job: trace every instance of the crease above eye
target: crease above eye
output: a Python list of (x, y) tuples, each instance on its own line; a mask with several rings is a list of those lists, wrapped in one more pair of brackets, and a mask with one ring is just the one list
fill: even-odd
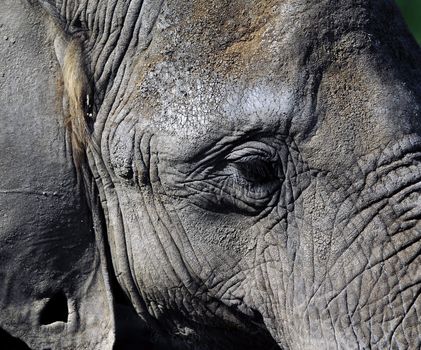
[(271, 147), (264, 143), (260, 142), (250, 142), (244, 145), (239, 149), (235, 149), (227, 155), (226, 154), (225, 160), (234, 162), (238, 160), (245, 159), (249, 157), (259, 157), (263, 159), (270, 159), (275, 157), (275, 150)]

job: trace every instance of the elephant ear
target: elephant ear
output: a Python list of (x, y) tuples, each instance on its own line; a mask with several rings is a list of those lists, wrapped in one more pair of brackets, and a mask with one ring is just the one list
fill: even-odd
[[(86, 204), (72, 159), (71, 138), (64, 125), (63, 93), (70, 87), (63, 83), (63, 69), (57, 61), (54, 47), (47, 35), (47, 19), (41, 15), (41, 9), (24, 1), (2, 0), (0, 4), (1, 21), (0, 28), (0, 126), (1, 172), (0, 205), (0, 345), (13, 349), (25, 348), (44, 349), (111, 349), (114, 342), (114, 315), (109, 282), (104, 266), (104, 257), (94, 229), (98, 221)], [(69, 100), (77, 101), (87, 92), (78, 85), (73, 96), (67, 91)], [(69, 76), (76, 73), (68, 69)]]

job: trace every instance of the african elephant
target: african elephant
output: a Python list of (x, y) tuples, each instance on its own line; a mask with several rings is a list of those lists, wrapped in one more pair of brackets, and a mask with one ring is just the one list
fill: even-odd
[[(421, 52), (392, 1), (370, 0), (234, 0), (20, 1), (4, 0), (0, 7), (19, 17), (16, 32), (29, 28), (21, 37), (42, 52), (26, 61), (34, 49), (16, 55), (28, 72), (36, 65), (34, 80), (43, 82), (29, 87), (23, 75), (14, 84), (27, 89), (31, 108), (38, 108), (45, 132), (35, 134), (36, 121), (29, 122), (25, 142), (39, 140), (39, 146), (21, 148), (19, 139), (6, 138), (5, 145), (16, 145), (18, 159), (31, 170), (58, 167), (57, 177), (44, 177), (65, 194), (45, 197), (47, 207), (41, 216), (30, 215), (37, 204), (28, 205), (30, 221), (45, 220), (32, 231), (18, 229), (24, 218), (15, 213), (14, 228), (0, 231), (2, 241), (7, 243), (1, 269), (27, 269), (8, 256), (19, 248), (24, 261), (55, 261), (35, 270), (43, 276), (30, 283), (37, 287), (14, 294), (25, 275), (3, 274), (4, 280), (19, 285), (2, 296), (0, 326), (35, 348), (92, 349), (120, 348), (157, 349), (421, 349), (421, 162), (421, 69)], [(46, 294), (58, 292), (74, 304), (68, 317), (44, 325), (36, 315), (46, 308)], [(64, 226), (50, 205), (66, 207), (64, 214), (73, 226)], [(32, 253), (37, 244), (49, 251), (34, 259)], [(16, 133), (21, 125), (11, 116), (7, 121)], [(20, 104), (7, 115), (28, 113)], [(69, 246), (63, 251), (57, 243), (58, 234)], [(16, 194), (7, 203), (22, 205)], [(39, 244), (38, 236), (49, 236)], [(43, 104), (36, 96), (47, 97)]]

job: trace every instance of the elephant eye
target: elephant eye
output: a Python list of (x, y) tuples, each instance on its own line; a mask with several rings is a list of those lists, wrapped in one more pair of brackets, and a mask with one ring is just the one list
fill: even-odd
[(278, 172), (276, 168), (276, 164), (274, 162), (252, 157), (248, 159), (242, 159), (234, 163), (233, 162), (233, 167), (237, 170), (239, 179), (238, 180), (242, 179), (250, 183), (261, 184), (269, 183), (277, 178)]
[(232, 151), (225, 159), (227, 163), (226, 170), (234, 176), (235, 180), (241, 184), (245, 184), (257, 186), (264, 186), (283, 177), (281, 169), (281, 163), (279, 159), (279, 155), (273, 147), (261, 142), (250, 142)]
[(286, 156), (278, 153), (278, 149), (284, 150), (283, 145), (274, 141), (269, 143), (253, 141), (249, 141), (230, 150), (225, 149), (226, 153), (212, 158), (198, 171), (196, 171), (197, 177), (193, 180), (189, 179), (188, 183), (184, 183), (184, 189), (188, 188), (191, 194), (189, 198), (194, 204), (214, 212), (237, 212), (248, 215), (254, 215), (267, 208), (269, 204), (277, 198), (285, 179), (283, 165), (279, 158)]
[(260, 154), (252, 154), (243, 156), (234, 160), (228, 161), (223, 169), (220, 170), (216, 176), (217, 182), (213, 181), (213, 185), (216, 187), (215, 192), (216, 193), (215, 200), (217, 205), (226, 210), (229, 210), (252, 214), (260, 212), (274, 197), (282, 185), (284, 178), (279, 161), (275, 158)]

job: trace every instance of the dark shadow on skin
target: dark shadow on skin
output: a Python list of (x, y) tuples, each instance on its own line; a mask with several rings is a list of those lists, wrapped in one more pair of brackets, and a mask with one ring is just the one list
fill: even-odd
[(150, 332), (141, 321), (129, 300), (115, 279), (111, 281), (114, 299), (114, 310), (117, 322), (116, 323), (116, 337), (113, 349), (116, 350), (133, 350), (141, 348), (147, 350), (156, 350), (156, 347), (152, 344), (151, 339), (152, 336)]
[(19, 339), (14, 337), (1, 328), (0, 329), (0, 344), (2, 349), (24, 350), (31, 350), (23, 341)]

